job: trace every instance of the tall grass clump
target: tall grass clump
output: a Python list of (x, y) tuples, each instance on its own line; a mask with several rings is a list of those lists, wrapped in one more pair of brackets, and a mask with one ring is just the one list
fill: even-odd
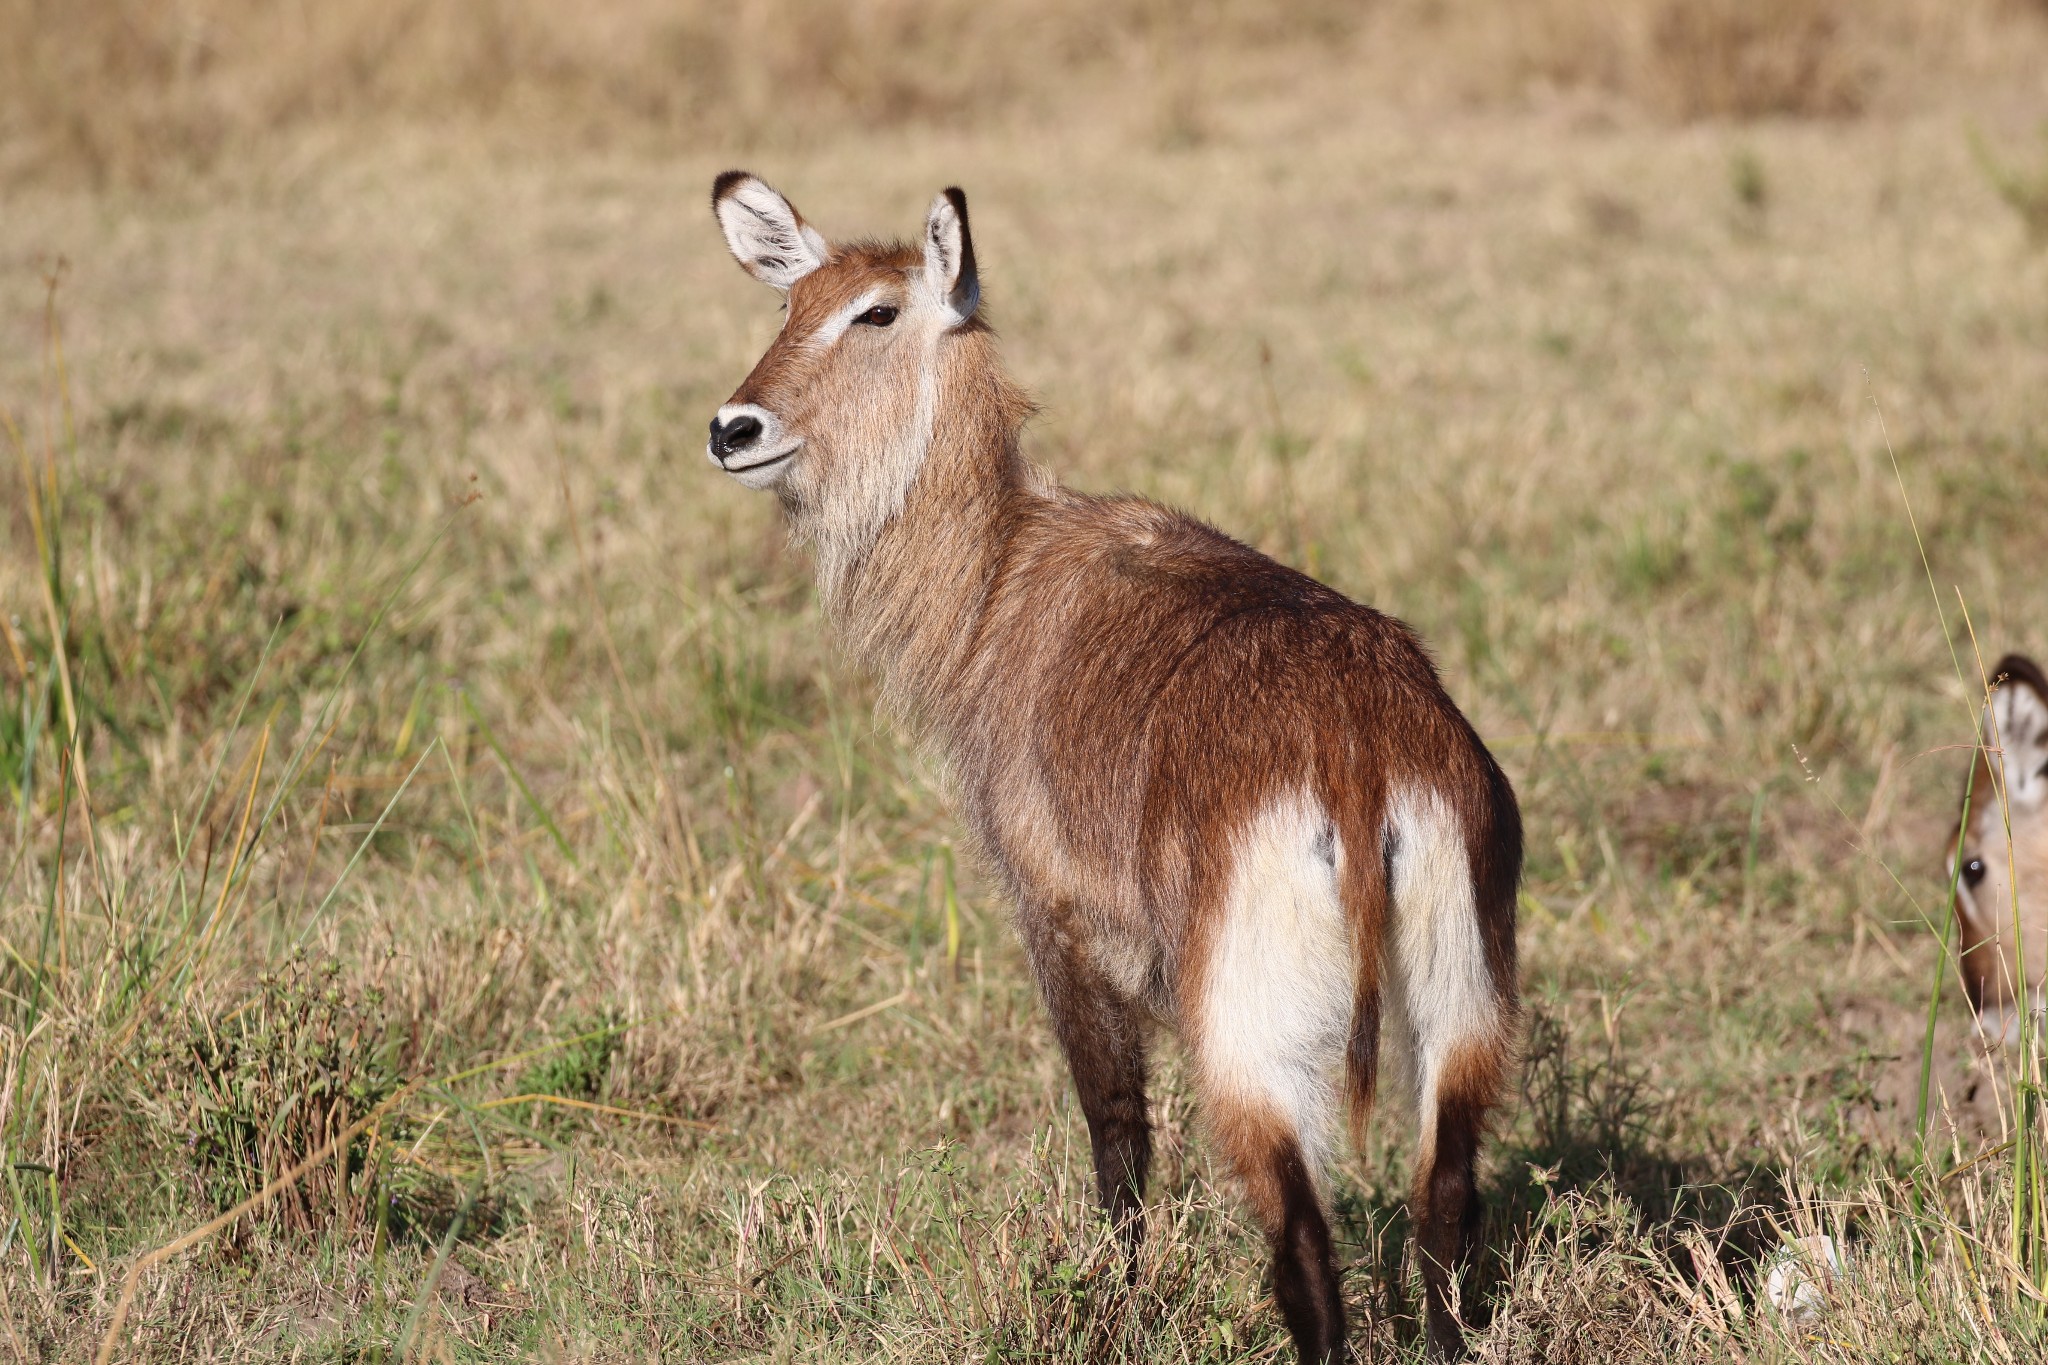
[[(382, 992), (373, 986), (354, 993), (342, 984), (339, 961), (314, 962), (295, 952), (278, 969), (259, 975), (254, 993), (217, 1018), (189, 1007), (170, 1012), (141, 1041), (133, 1103), (157, 1130), (166, 1150), (183, 1145), (204, 1203), (224, 1212), (256, 1194), (277, 1175), (300, 1164), (393, 1096), (416, 1066), (406, 1039), (382, 1011)], [(337, 1153), (331, 1167), (309, 1174), (263, 1211), (297, 1232), (370, 1223), (371, 1182), (361, 1179), (370, 1143), (366, 1138)]]

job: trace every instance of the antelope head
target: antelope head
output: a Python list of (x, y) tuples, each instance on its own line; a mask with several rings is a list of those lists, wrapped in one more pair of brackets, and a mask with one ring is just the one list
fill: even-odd
[(1963, 978), (1985, 1038), (1996, 1043), (2016, 1037), (2024, 1002), (2039, 1011), (2048, 967), (2048, 676), (2029, 658), (2009, 654), (1993, 671), (1993, 686), (1982, 715), (1982, 746), (1975, 761), (1949, 868), (1955, 887), (1955, 911), (1961, 936)]
[(730, 170), (715, 180), (712, 207), (728, 246), (747, 273), (785, 294), (783, 326), (770, 347), (711, 421), (707, 453), (714, 464), (749, 488), (776, 490), (800, 536), (853, 555), (901, 510), (931, 446), (943, 356), (951, 341), (986, 330), (977, 318), (979, 287), (964, 195), (953, 187), (933, 199), (919, 244), (828, 243), (779, 192), (751, 174)]

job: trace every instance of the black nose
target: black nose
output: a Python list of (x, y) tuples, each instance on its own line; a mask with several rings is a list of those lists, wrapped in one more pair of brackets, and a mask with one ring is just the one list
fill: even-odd
[(713, 451), (722, 459), (749, 448), (762, 434), (762, 425), (758, 419), (750, 415), (743, 415), (725, 424), (714, 417), (710, 424), (710, 441)]

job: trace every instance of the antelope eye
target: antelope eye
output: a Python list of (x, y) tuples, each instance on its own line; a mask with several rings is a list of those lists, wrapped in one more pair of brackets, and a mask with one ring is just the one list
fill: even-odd
[(1962, 871), (1963, 880), (1969, 887), (1974, 888), (1981, 882), (1985, 875), (1986, 868), (1982, 858), (1971, 858), (1965, 864)]
[(886, 327), (892, 324), (898, 313), (898, 308), (887, 305), (878, 305), (867, 310), (856, 318), (855, 322), (859, 324), (880, 327)]

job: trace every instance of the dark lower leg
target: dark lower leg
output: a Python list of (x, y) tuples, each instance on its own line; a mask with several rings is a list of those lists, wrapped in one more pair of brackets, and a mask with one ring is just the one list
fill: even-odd
[(1289, 1139), (1273, 1155), (1271, 1177), (1281, 1210), (1278, 1228), (1272, 1237), (1274, 1295), (1304, 1365), (1323, 1365), (1345, 1359), (1347, 1337), (1344, 1305), (1330, 1230), (1297, 1143)]
[(1027, 947), (1057, 1035), (1067, 1059), (1090, 1134), (1099, 1200), (1112, 1217), (1126, 1246), (1133, 1254), (1143, 1237), (1142, 1197), (1150, 1171), (1151, 1137), (1146, 1094), (1146, 1055), (1144, 1026), (1134, 1012), (1081, 954), (1057, 911), (1036, 916), (1026, 933)]
[(1438, 1103), (1433, 1151), (1418, 1180), (1416, 1247), (1425, 1287), (1428, 1341), (1432, 1357), (1454, 1357), (1463, 1353), (1463, 1335), (1456, 1308), (1456, 1293), (1475, 1246), (1481, 1210), (1474, 1174), (1484, 1109), (1470, 1102), (1442, 1102)]
[(1129, 1047), (1119, 1055), (1109, 1056), (1097, 1047), (1079, 1049), (1069, 1046), (1068, 1055), (1083, 1111), (1088, 1122), (1099, 1200), (1110, 1214), (1127, 1249), (1133, 1253), (1144, 1238), (1142, 1199), (1148, 1178), (1151, 1155), (1151, 1134), (1146, 1101), (1143, 1050)]

